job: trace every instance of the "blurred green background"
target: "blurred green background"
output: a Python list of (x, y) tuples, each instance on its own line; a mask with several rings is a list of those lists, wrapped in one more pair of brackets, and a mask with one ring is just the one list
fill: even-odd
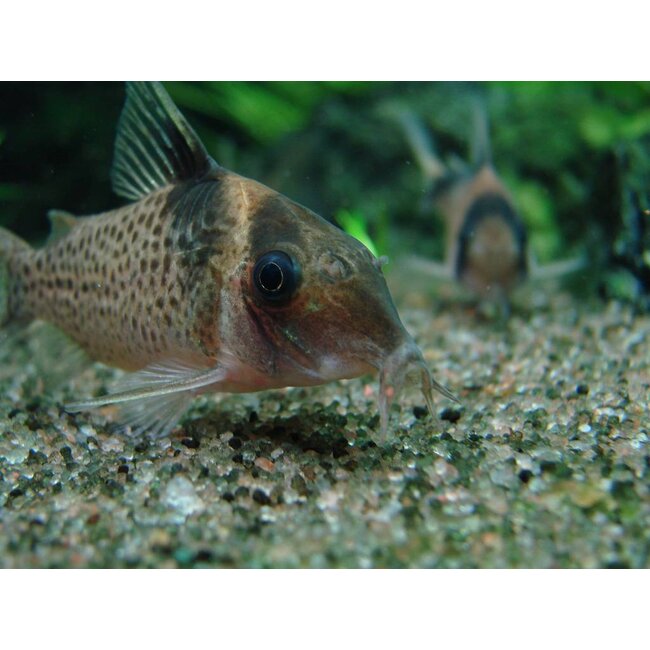
[[(164, 85), (195, 127), (218, 163), (261, 181), (286, 194), (362, 236), (369, 234), (379, 253), (398, 254), (405, 249), (438, 258), (442, 257), (443, 227), (423, 205), (427, 188), (399, 129), (386, 116), (385, 105), (398, 101), (420, 115), (431, 131), (440, 156), (468, 158), (472, 142), (472, 100), (479, 97), (488, 110), (494, 164), (514, 196), (529, 231), (532, 248), (542, 262), (585, 250), (593, 264), (605, 266), (625, 255), (631, 234), (628, 215), (630, 193), (639, 196), (644, 207), (650, 187), (650, 82), (415, 83), (405, 82), (169, 82)], [(44, 240), (48, 230), (46, 210), (57, 207), (78, 214), (93, 214), (122, 204), (110, 191), (109, 175), (115, 129), (125, 94), (122, 83), (29, 83), (0, 83), (0, 222), (34, 243)]]

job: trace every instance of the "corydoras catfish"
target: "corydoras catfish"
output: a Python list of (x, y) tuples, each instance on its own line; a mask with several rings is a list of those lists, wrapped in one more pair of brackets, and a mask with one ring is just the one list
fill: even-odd
[(432, 377), (417, 346), (401, 323), (376, 258), (363, 245), (306, 208), (263, 185), (217, 165), (160, 83), (127, 83), (127, 99), (119, 122), (112, 176), (113, 190), (132, 203), (112, 211), (81, 219), (58, 211), (50, 214), (54, 236), (44, 248), (36, 250), (7, 231), (0, 232), (0, 325), (40, 319), (53, 323), (96, 360), (131, 371), (113, 393), (66, 406), (71, 412), (118, 403), (131, 430), (163, 435), (171, 431), (194, 396), (209, 391), (245, 392), (290, 386), (308, 386), (380, 371), (381, 436), (386, 436), (390, 405), (408, 374), (417, 373), (430, 412), (433, 388), (452, 398)]
[(487, 125), (484, 112), (477, 108), (475, 112), (475, 134), (471, 166), (460, 165), (460, 169), (453, 169), (443, 163), (434, 152), (431, 141), (420, 120), (409, 111), (401, 111), (397, 116), (419, 165), (431, 186), (429, 194), (432, 204), (444, 219), (446, 232), (446, 256), (443, 275), (454, 277), (479, 297), (502, 300), (525, 279), (528, 271), (527, 232), (509, 193), (495, 171), (492, 164)]
[(440, 278), (455, 279), (480, 298), (492, 300), (502, 305), (507, 313), (510, 294), (525, 280), (542, 280), (554, 278), (578, 270), (583, 264), (583, 260), (578, 258), (539, 266), (529, 248), (527, 229), (516, 207), (513, 198), (493, 167), (486, 112), (482, 107), (475, 103), (471, 164), (466, 164), (456, 159), (456, 165), (445, 165), (435, 153), (431, 139), (421, 121), (407, 109), (394, 111), (422, 171), (430, 186), (429, 195), (431, 203), (444, 220), (446, 233), (445, 261), (443, 265), (418, 258), (411, 258), (411, 264)]

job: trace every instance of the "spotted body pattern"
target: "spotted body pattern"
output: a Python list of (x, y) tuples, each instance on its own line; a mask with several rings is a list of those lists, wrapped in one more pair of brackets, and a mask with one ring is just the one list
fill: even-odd
[(168, 351), (174, 342), (164, 332), (174, 332), (176, 338), (188, 338), (178, 307), (182, 297), (184, 284), (179, 277), (180, 270), (166, 241), (168, 228), (162, 208), (168, 192), (162, 190), (131, 207), (82, 220), (65, 236), (29, 256), (10, 261), (10, 269), (20, 280), (14, 287), (12, 311), (19, 319), (41, 318), (57, 324), (95, 358), (106, 363), (130, 369), (138, 368), (146, 358)]
[(133, 202), (115, 211), (81, 219), (62, 212), (52, 212), (53, 237), (43, 249), (35, 250), (6, 231), (0, 231), (0, 322), (45, 320), (55, 324), (95, 359), (133, 372), (114, 393), (68, 406), (73, 411), (114, 403), (121, 406), (124, 420), (134, 430), (162, 434), (170, 431), (194, 395), (207, 391), (243, 392), (295, 385), (311, 385), (379, 370), (382, 434), (387, 431), (389, 405), (411, 371), (417, 372), (429, 409), (433, 389), (454, 397), (433, 380), (415, 343), (400, 323), (377, 261), (363, 245), (308, 210), (265, 186), (220, 167), (210, 156), (160, 84), (128, 84), (127, 100), (118, 129), (112, 178), (115, 191)]

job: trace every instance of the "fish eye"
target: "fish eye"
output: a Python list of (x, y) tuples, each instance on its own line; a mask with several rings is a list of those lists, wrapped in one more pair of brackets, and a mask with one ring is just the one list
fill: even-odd
[(298, 284), (299, 276), (299, 269), (290, 256), (281, 251), (270, 251), (261, 256), (256, 263), (253, 272), (254, 283), (258, 291), (267, 299), (273, 301), (279, 301), (287, 299), (293, 294)]

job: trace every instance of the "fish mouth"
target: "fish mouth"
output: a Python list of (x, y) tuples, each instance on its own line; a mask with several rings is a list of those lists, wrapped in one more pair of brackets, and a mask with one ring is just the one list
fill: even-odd
[(380, 429), (377, 442), (384, 443), (388, 440), (388, 434), (390, 419), (390, 407), (409, 379), (413, 376), (419, 379), (420, 387), (430, 414), (434, 416), (433, 391), (435, 390), (455, 402), (460, 402), (450, 391), (435, 380), (426, 364), (419, 348), (410, 337), (394, 349), (383, 361), (380, 368), (379, 406), (380, 418)]

